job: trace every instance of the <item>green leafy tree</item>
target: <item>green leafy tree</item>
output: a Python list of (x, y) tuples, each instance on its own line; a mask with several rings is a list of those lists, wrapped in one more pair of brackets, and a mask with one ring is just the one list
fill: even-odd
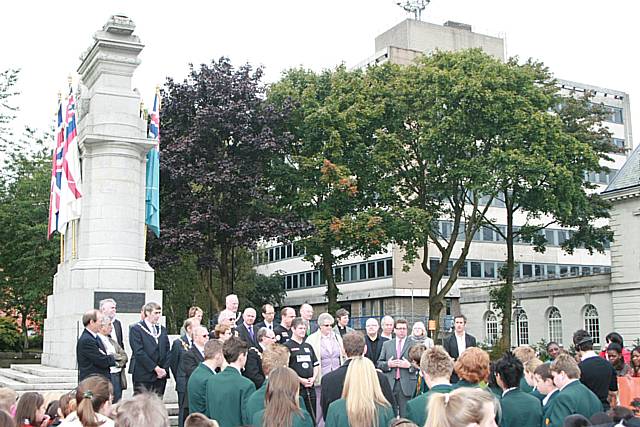
[(8, 126), (7, 126), (14, 117), (14, 113), (17, 108), (11, 104), (11, 99), (15, 97), (18, 93), (14, 88), (18, 78), (19, 70), (13, 69), (8, 69), (0, 72), (0, 142), (7, 143), (8, 139), (12, 134)]
[(2, 143), (2, 147), (7, 155), (0, 178), (0, 308), (6, 312), (20, 316), (24, 347), (28, 349), (27, 319), (40, 323), (45, 314), (46, 298), (52, 291), (52, 279), (58, 263), (58, 238), (47, 241), (47, 221), (48, 215), (51, 169), (51, 154), (49, 149), (45, 148), (45, 141), (51, 138), (47, 136), (39, 136), (33, 131), (27, 130), (24, 139), (12, 144)]
[(310, 225), (312, 230), (295, 243), (306, 250), (305, 260), (312, 262), (322, 272), (327, 284), (326, 294), (329, 312), (337, 309), (338, 289), (333, 269), (340, 261), (352, 255), (370, 256), (381, 251), (388, 240), (383, 224), (388, 213), (380, 207), (376, 190), (376, 170), (371, 163), (376, 129), (381, 126), (379, 110), (368, 103), (365, 95), (369, 88), (365, 73), (361, 71), (348, 71), (343, 65), (334, 70), (326, 70), (320, 73), (299, 69), (288, 70), (282, 79), (271, 87), (268, 96), (271, 103), (281, 106), (291, 103), (295, 105), (285, 125), (294, 137), (288, 156), (273, 171), (272, 181), (279, 205)]

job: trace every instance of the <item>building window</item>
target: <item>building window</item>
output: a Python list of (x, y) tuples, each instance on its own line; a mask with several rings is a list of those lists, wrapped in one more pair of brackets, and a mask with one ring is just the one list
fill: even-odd
[(612, 107), (608, 106), (606, 108), (609, 113), (607, 117), (605, 117), (605, 121), (609, 121), (610, 122), (619, 124), (623, 124), (623, 109), (618, 107)]
[(493, 312), (489, 312), (486, 317), (485, 324), (486, 340), (489, 345), (493, 345), (497, 343), (498, 339), (498, 321), (497, 317)]
[(549, 310), (548, 319), (549, 341), (553, 341), (562, 346), (562, 319), (560, 311), (555, 307), (553, 307)]
[(589, 334), (593, 340), (593, 344), (598, 345), (600, 344), (600, 338), (599, 319), (598, 312), (595, 306), (591, 305), (587, 305), (584, 310), (584, 328)]
[(518, 346), (523, 345), (528, 345), (529, 343), (528, 318), (526, 312), (521, 309), (516, 319), (517, 323), (516, 328), (517, 326), (517, 342)]

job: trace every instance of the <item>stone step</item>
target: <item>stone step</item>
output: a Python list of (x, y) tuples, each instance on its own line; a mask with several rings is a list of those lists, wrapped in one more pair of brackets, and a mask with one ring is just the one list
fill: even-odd
[(28, 374), (41, 377), (47, 377), (62, 378), (73, 377), (77, 378), (77, 370), (72, 370), (49, 367), (39, 364), (34, 365), (24, 364), (11, 364), (10, 369)]
[(17, 392), (32, 391), (47, 392), (61, 390), (67, 392), (75, 388), (77, 384), (76, 382), (63, 383), (59, 382), (51, 383), (26, 383), (18, 381), (14, 379), (5, 377), (0, 374), (0, 387), (9, 387)]
[(16, 381), (28, 384), (51, 383), (72, 383), (77, 381), (77, 375), (67, 376), (61, 377), (43, 376), (39, 376), (28, 373), (14, 369), (0, 368), (0, 376), (12, 379)]

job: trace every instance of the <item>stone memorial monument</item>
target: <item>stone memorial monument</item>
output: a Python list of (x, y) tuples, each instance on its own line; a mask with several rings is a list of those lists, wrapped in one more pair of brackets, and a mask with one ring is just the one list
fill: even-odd
[(140, 98), (132, 89), (132, 76), (140, 62), (139, 55), (144, 46), (134, 33), (135, 25), (127, 16), (114, 15), (94, 37), (94, 43), (82, 56), (79, 68), (80, 82), (78, 136), (82, 165), (83, 194), (81, 218), (76, 222), (74, 232), (68, 231), (65, 237), (64, 259), (54, 277), (53, 294), (48, 297), (44, 332), (43, 365), (68, 369), (76, 369), (75, 347), (78, 335), (82, 331), (81, 316), (87, 310), (97, 306), (99, 300), (110, 297), (116, 300), (125, 338), (128, 333), (127, 325), (139, 320), (141, 306), (150, 300), (162, 303), (162, 292), (154, 290), (154, 271), (145, 260), (145, 155), (154, 143), (147, 138), (146, 121), (139, 116)]

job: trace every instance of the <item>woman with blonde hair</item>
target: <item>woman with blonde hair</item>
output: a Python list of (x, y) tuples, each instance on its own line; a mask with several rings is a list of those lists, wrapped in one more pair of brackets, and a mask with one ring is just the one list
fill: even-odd
[(500, 408), (498, 401), (490, 392), (477, 388), (467, 388), (458, 388), (450, 393), (435, 393), (430, 397), (428, 405), (428, 416), (425, 427), (497, 427), (495, 420)]
[(386, 427), (395, 417), (394, 411), (382, 392), (374, 365), (368, 358), (361, 356), (352, 359), (348, 368), (343, 389), (342, 398), (330, 404), (326, 418), (325, 427)]
[(62, 427), (114, 427), (114, 422), (107, 416), (111, 416), (113, 393), (113, 387), (110, 381), (104, 377), (99, 375), (93, 375), (88, 377), (79, 383), (76, 392), (77, 409), (68, 416), (61, 424)]
[(454, 388), (469, 387), (480, 387), (480, 382), (488, 380), (490, 370), (490, 358), (487, 352), (477, 347), (469, 347), (459, 356), (454, 365), (454, 369), (460, 380), (454, 386)]
[(275, 369), (269, 373), (265, 397), (265, 409), (259, 411), (254, 415), (252, 425), (256, 427), (313, 427), (314, 423), (310, 415), (305, 409), (300, 407), (299, 398), (299, 390), (300, 386), (297, 374), (291, 368), (285, 367), (281, 367)]

